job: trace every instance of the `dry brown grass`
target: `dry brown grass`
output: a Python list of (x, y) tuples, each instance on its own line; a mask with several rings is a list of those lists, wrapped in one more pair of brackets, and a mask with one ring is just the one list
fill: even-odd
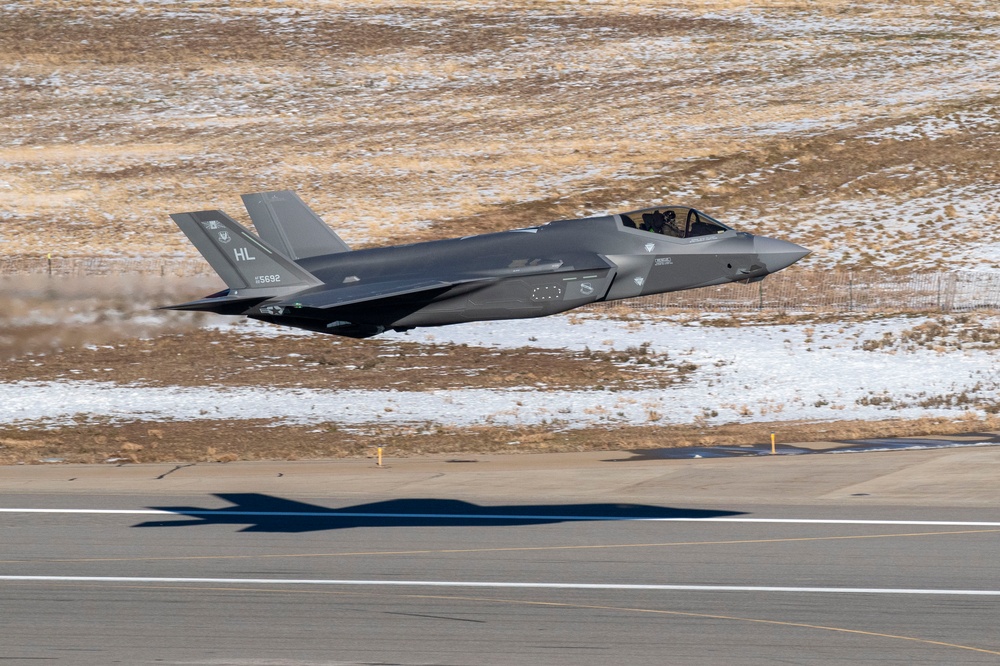
[(400, 391), (425, 391), (473, 388), (541, 387), (554, 390), (580, 388), (618, 390), (667, 387), (680, 382), (696, 368), (688, 362), (639, 348), (616, 352), (579, 352), (523, 347), (514, 355), (505, 350), (457, 345), (435, 345), (377, 339), (357, 340), (319, 335), (268, 338), (196, 329), (191, 321), (183, 334), (161, 329), (153, 338), (124, 336), (125, 322), (105, 321), (64, 331), (40, 325), (11, 330), (0, 336), (0, 358), (4, 359), (3, 381), (49, 381), (85, 379), (148, 386), (265, 386), (271, 388), (295, 388), (375, 390), (389, 388)]
[(647, 425), (611, 429), (595, 428), (561, 431), (541, 427), (511, 428), (495, 427), (453, 428), (373, 425), (361, 431), (342, 429), (335, 425), (277, 426), (269, 422), (242, 421), (237, 435), (229, 421), (98, 423), (51, 430), (0, 426), (0, 464), (38, 464), (47, 461), (73, 463), (231, 462), (238, 460), (300, 460), (373, 456), (377, 447), (384, 447), (384, 454), (391, 459), (425, 455), (599, 451), (631, 451), (688, 446), (767, 445), (773, 432), (781, 444), (920, 435), (945, 435), (1000, 430), (1000, 415), (982, 419), (928, 419), (869, 422), (732, 424), (708, 429), (696, 426), (662, 426), (651, 420)]
[[(981, 4), (952, 3), (944, 30), (935, 3), (919, 1), (872, 3), (775, 1), (657, 2), (390, 2), (386, 0), (275, 3), (260, 1), (227, 6), (201, 1), (176, 5), (34, 1), (6, 8), (0, 31), (0, 167), (0, 252), (10, 255), (192, 254), (166, 213), (217, 206), (239, 215), (238, 192), (294, 188), (352, 243), (361, 244), (415, 240), (508, 228), (670, 199), (700, 206), (753, 231), (788, 237), (818, 250), (809, 260), (819, 265), (953, 267), (958, 251), (998, 240), (988, 192), (996, 186), (995, 91), (997, 39)], [(880, 217), (878, 210), (918, 197), (937, 197), (973, 185), (937, 223), (938, 212), (903, 226), (894, 214), (854, 235), (858, 222)], [(871, 132), (958, 113), (968, 114), (935, 135), (872, 141)]]
[[(293, 188), (353, 245), (396, 243), (491, 231), (667, 201), (696, 205), (748, 231), (787, 238), (814, 249), (806, 264), (820, 268), (944, 269), (1000, 267), (1000, 170), (996, 169), (1000, 40), (990, 6), (969, 0), (950, 3), (944, 23), (940, 4), (924, 0), (860, 3), (843, 0), (680, 0), (667, 6), (658, 0), (560, 1), (350, 0), (168, 4), (97, 0), (32, 0), (3, 7), (0, 43), (0, 256), (192, 257), (195, 252), (166, 216), (171, 212), (221, 207), (242, 220), (239, 192)], [(497, 428), (429, 434), (389, 428), (366, 434), (249, 427), (249, 443), (217, 442), (221, 423), (163, 425), (97, 426), (55, 432), (8, 429), (0, 456), (29, 462), (50, 455), (97, 461), (113, 455), (149, 460), (361, 455), (371, 441), (399, 441), (403, 451), (546, 450), (761, 440), (769, 426), (665, 428), (652, 412), (647, 427), (555, 433)], [(451, 349), (422, 380), (407, 370), (405, 345), (330, 346), (319, 338), (295, 364), (306, 382), (330, 382), (329, 367), (350, 365), (350, 383), (444, 386), (462, 372), (470, 385), (511, 385), (531, 380), (531, 362), (545, 358), (555, 385), (572, 386), (588, 371), (609, 387), (648, 380), (642, 361), (662, 364), (655, 381), (682, 381), (686, 368), (636, 352), (634, 369), (619, 367), (620, 359), (528, 352), (523, 366), (485, 367), (471, 350)], [(115, 367), (121, 381), (159, 381), (104, 357), (177, 353), (178, 338), (121, 342), (100, 322), (57, 330), (44, 324), (20, 328), (5, 350), (19, 360), (5, 367), (5, 378), (54, 378), (77, 367)], [(257, 371), (176, 370), (170, 381), (244, 384), (283, 381), (285, 361), (265, 360)], [(943, 431), (989, 425), (929, 421), (828, 426), (843, 437)], [(910, 331), (904, 344), (923, 347), (996, 344), (992, 339), (949, 336), (930, 326)], [(789, 438), (814, 439), (826, 425), (781, 424)], [(74, 347), (62, 357), (28, 362), (24, 352)], [(298, 443), (294, 453), (271, 447), (278, 432)], [(29, 318), (36, 306), (4, 302)], [(84, 349), (83, 342), (110, 343), (115, 350)], [(816, 285), (831, 274), (815, 271)]]

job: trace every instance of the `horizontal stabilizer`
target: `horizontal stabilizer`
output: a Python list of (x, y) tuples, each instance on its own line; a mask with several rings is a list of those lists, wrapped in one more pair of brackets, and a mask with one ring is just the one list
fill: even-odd
[(170, 216), (225, 282), (232, 296), (239, 296), (239, 290), (255, 290), (262, 295), (275, 295), (286, 294), (323, 284), (320, 280), (265, 243), (220, 210), (204, 211), (173, 214)]
[[(227, 290), (219, 294), (180, 304), (160, 307), (156, 309), (165, 310), (195, 311), (210, 312), (223, 315), (237, 315), (244, 314), (251, 308), (268, 299), (268, 295), (255, 295), (246, 297), (229, 295)], [(248, 290), (243, 293), (254, 293), (254, 290)]]
[(272, 191), (242, 195), (243, 202), (259, 234), (266, 242), (294, 260), (349, 251), (348, 245), (305, 204), (297, 194), (291, 191)]

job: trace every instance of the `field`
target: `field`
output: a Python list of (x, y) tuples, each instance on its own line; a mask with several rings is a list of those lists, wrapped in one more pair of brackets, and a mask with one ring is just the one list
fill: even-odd
[[(143, 258), (186, 267), (196, 256), (167, 213), (219, 207), (246, 223), (238, 194), (269, 189), (294, 189), (354, 247), (442, 238), (674, 202), (696, 206), (740, 229), (789, 239), (815, 251), (791, 271), (880, 270), (898, 274), (1000, 270), (1000, 88), (1000, 14), (992, 2), (690, 1), (414, 1), (350, 0), (220, 3), (38, 0), (0, 4), (0, 256), (9, 263), (40, 258)], [(660, 390), (668, 400), (603, 423), (556, 411), (549, 423), (488, 421), (338, 425), (333, 416), (314, 427), (243, 418), (240, 442), (215, 443), (228, 420), (82, 413), (75, 422), (4, 415), (0, 456), (9, 462), (55, 457), (78, 460), (243, 457), (275, 455), (357, 455), (379, 441), (403, 442), (411, 450), (578, 448), (713, 441), (760, 441), (772, 429), (767, 386), (723, 384), (701, 416), (671, 409), (681, 387), (712, 386), (711, 363), (684, 358), (686, 334), (702, 323), (671, 315), (623, 347), (585, 339), (583, 346), (513, 343), (502, 326), (477, 344), (450, 333), (360, 343), (229, 328), (181, 315), (153, 316), (114, 293), (135, 295), (144, 307), (207, 294), (218, 282), (180, 280), (166, 270), (160, 283), (86, 293), (72, 284), (38, 288), (27, 276), (4, 283), (1, 386), (27, 394), (27, 386), (45, 386), (52, 403), (99, 367), (100, 380), (118, 386), (208, 388), (302, 384), (302, 388), (369, 391), (363, 402), (391, 389), (408, 396), (474, 390), (509, 391), (538, 383), (530, 401), (544, 400), (546, 392)], [(879, 370), (895, 357), (920, 365), (936, 353), (945, 368), (976, 362), (988, 370), (995, 358), (996, 318), (924, 315), (866, 336), (879, 322), (738, 318), (746, 333), (725, 341), (736, 346), (791, 330), (808, 348), (804, 331), (827, 325), (830, 349), (859, 349), (858, 382), (871, 381), (871, 396), (847, 392), (837, 413), (794, 412), (791, 393), (783, 410), (804, 438), (841, 424), (836, 436), (995, 427), (995, 375), (961, 371), (921, 397), (886, 380)], [(304, 445), (287, 452), (263, 447), (286, 428)], [(557, 317), (531, 335), (556, 339), (573, 320)], [(903, 333), (937, 331), (923, 350), (907, 349)], [(812, 379), (796, 399), (810, 404), (829, 399)], [(210, 348), (245, 348), (242, 360), (205, 352)], [(250, 374), (231, 369), (240, 361), (268, 367)], [(659, 361), (638, 369), (641, 345)], [(292, 366), (258, 360), (298, 353)], [(490, 335), (517, 353), (490, 350)]]

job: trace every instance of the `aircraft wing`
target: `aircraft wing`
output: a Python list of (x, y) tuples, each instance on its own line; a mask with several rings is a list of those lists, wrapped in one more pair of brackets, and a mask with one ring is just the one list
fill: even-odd
[(366, 304), (377, 306), (383, 302), (402, 297), (411, 296), (418, 300), (422, 298), (428, 299), (457, 285), (479, 282), (485, 284), (495, 281), (495, 278), (480, 278), (452, 281), (421, 278), (384, 281), (367, 284), (348, 285), (310, 293), (276, 302), (272, 300), (261, 308), (277, 307), (328, 309), (351, 305)]
[(406, 278), (368, 281), (364, 280), (350, 284), (328, 285), (323, 289), (312, 289), (305, 293), (295, 294), (269, 300), (260, 306), (261, 314), (270, 314), (281, 308), (306, 308), (326, 310), (348, 306), (359, 306), (376, 307), (398, 303), (400, 299), (426, 302), (455, 287), (464, 286), (466, 291), (472, 291), (504, 279), (515, 278), (530, 279), (549, 274), (570, 275), (576, 273), (607, 269), (613, 265), (598, 254), (568, 255), (562, 259), (542, 260), (526, 263), (515, 262), (500, 269), (489, 269), (478, 275), (450, 275), (446, 272), (438, 275), (423, 275)]

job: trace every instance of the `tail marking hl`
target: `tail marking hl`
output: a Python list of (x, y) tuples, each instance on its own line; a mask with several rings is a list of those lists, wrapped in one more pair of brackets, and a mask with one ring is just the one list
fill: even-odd
[(320, 280), (285, 256), (270, 247), (220, 210), (172, 214), (171, 217), (225, 282), (231, 291), (260, 288), (288, 288), (288, 293), (323, 284)]

